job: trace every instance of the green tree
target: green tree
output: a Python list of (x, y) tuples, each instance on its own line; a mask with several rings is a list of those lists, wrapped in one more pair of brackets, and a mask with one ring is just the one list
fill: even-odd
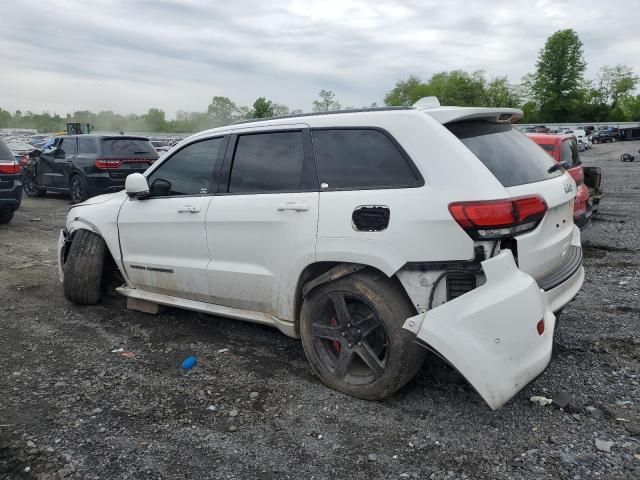
[(211, 122), (211, 126), (214, 127), (232, 124), (239, 115), (240, 113), (236, 104), (227, 97), (215, 96), (212, 100), (207, 109), (207, 113)]
[(341, 110), (341, 105), (335, 98), (334, 92), (322, 89), (319, 93), (319, 99), (313, 101), (312, 106), (312, 110), (315, 112), (324, 112), (336, 110)]
[(156, 108), (150, 108), (145, 116), (145, 120), (149, 131), (154, 132), (162, 132), (166, 131), (167, 124), (164, 111), (160, 109)]
[(634, 91), (638, 83), (639, 79), (633, 72), (633, 68), (625, 65), (618, 64), (614, 67), (606, 66), (601, 67), (599, 75), (599, 82), (602, 93), (607, 99), (611, 106), (612, 110), (617, 108), (620, 100)]
[(581, 93), (580, 89), (586, 65), (583, 55), (582, 43), (574, 30), (570, 29), (558, 30), (548, 38), (544, 46), (539, 53), (531, 93), (539, 105), (541, 114), (546, 121), (555, 121), (559, 122), (573, 120), (576, 104), (580, 101)]
[(509, 83), (507, 76), (503, 77), (497, 77), (492, 80), (486, 85), (484, 94), (485, 100), (482, 106), (493, 107), (502, 107), (519, 108), (522, 102), (518, 89)]
[(275, 103), (272, 104), (273, 116), (284, 116), (288, 115), (292, 113), (290, 109), (285, 105)]
[(421, 98), (430, 95), (427, 90), (428, 86), (421, 81), (420, 78), (414, 75), (410, 75), (406, 80), (401, 80), (397, 81), (393, 89), (386, 94), (384, 98), (384, 104), (391, 106), (410, 106), (412, 105)]
[(264, 97), (260, 97), (253, 103), (253, 107), (252, 118), (266, 118), (274, 116), (273, 103), (269, 100)]

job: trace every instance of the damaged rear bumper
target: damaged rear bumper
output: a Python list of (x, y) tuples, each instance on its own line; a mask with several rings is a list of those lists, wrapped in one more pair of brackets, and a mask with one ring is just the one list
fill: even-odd
[(518, 269), (510, 250), (504, 250), (494, 257), (482, 262), (486, 283), (466, 294), (421, 314), (407, 319), (403, 327), (415, 333), (420, 340), (454, 366), (478, 392), (493, 410), (499, 408), (525, 386), (543, 372), (551, 358), (555, 320), (554, 313), (578, 293), (584, 278), (584, 271), (581, 267), (563, 283), (550, 291), (541, 290), (535, 279)]

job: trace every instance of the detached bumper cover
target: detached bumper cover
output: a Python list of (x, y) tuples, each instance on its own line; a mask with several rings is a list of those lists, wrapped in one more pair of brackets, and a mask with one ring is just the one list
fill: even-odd
[[(555, 323), (555, 317), (545, 294), (532, 277), (519, 270), (510, 251), (504, 250), (494, 257), (481, 263), (487, 282), (470, 292), (422, 314), (407, 319), (403, 327), (413, 332), (422, 341), (452, 364), (478, 392), (493, 410), (499, 408), (525, 386), (543, 372), (550, 361)], [(539, 334), (539, 323), (542, 319), (545, 329)]]

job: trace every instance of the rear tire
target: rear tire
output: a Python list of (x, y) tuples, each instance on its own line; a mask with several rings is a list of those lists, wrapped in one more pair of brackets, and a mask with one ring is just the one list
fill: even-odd
[(102, 297), (104, 288), (103, 275), (105, 260), (106, 246), (103, 239), (98, 235), (87, 230), (80, 230), (74, 235), (64, 268), (64, 276), (63, 285), (65, 298), (74, 303), (84, 305), (90, 305), (98, 303)]
[(0, 207), (0, 224), (5, 224), (9, 223), (12, 219), (14, 215), (14, 211), (12, 208), (8, 207)]
[(79, 174), (75, 174), (70, 178), (69, 185), (69, 190), (72, 204), (75, 204), (83, 202), (89, 198), (88, 186), (86, 181), (83, 176)]
[(422, 366), (426, 351), (416, 343), (415, 335), (402, 328), (404, 321), (416, 313), (405, 293), (396, 283), (382, 274), (364, 271), (316, 287), (305, 299), (301, 311), (300, 330), (304, 350), (311, 366), (325, 384), (334, 390), (366, 400), (381, 400), (391, 395), (411, 380)]

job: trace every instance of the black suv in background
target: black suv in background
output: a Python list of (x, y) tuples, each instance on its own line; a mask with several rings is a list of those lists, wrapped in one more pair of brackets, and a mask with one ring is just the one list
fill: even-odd
[(16, 161), (12, 152), (2, 140), (0, 140), (0, 224), (8, 223), (13, 217), (15, 212), (19, 207), (21, 203), (22, 195), (21, 170), (20, 166)]
[(126, 176), (132, 173), (144, 171), (159, 158), (157, 153), (147, 138), (134, 136), (85, 134), (61, 136), (55, 139), (54, 143), (44, 150), (33, 160), (25, 171), (24, 186), (25, 193), (30, 196), (42, 196), (48, 191), (69, 193), (73, 203), (79, 203), (92, 196), (123, 190)]
[(614, 142), (622, 140), (620, 132), (618, 128), (608, 127), (600, 127), (597, 131), (593, 132), (591, 136), (593, 143), (599, 143)]

